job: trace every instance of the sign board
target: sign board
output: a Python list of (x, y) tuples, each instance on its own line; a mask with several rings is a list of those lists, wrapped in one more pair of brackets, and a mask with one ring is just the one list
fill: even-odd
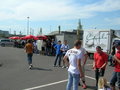
[(101, 46), (101, 47), (105, 53), (106, 51), (107, 53), (109, 44), (110, 39), (109, 41), (110, 37), (110, 31), (84, 31), (83, 40), (83, 47), (89, 52), (90, 52), (94, 53), (96, 50), (96, 46)]

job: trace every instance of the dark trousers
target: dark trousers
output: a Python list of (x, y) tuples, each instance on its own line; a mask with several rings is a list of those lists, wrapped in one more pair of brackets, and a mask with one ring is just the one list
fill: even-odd
[[(55, 67), (58, 61), (59, 66), (61, 66), (61, 57), (62, 55), (61, 54), (57, 54), (54, 62), (54, 65)], [(58, 60), (58, 58), (59, 58), (59, 59)]]
[(109, 62), (111, 67), (113, 65), (113, 61), (112, 57), (114, 56), (110, 55), (109, 58)]
[(98, 67), (95, 71), (96, 84), (96, 86), (98, 86), (98, 82), (99, 78), (100, 77), (104, 76), (105, 69), (103, 69), (99, 70)]
[(27, 56), (28, 63), (29, 65), (32, 64), (32, 58), (33, 54), (32, 53), (28, 53)]
[(54, 57), (55, 55), (56, 51), (53, 46), (51, 49), (51, 53)]
[(46, 47), (46, 55), (50, 55), (51, 51), (51, 48), (50, 47)]

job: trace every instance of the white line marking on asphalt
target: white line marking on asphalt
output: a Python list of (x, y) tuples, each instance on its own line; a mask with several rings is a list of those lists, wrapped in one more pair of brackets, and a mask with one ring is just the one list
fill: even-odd
[(68, 81), (68, 79), (64, 80), (56, 82), (43, 85), (30, 88), (26, 89), (23, 90), (32, 90), (45, 87), (57, 84), (62, 83)]
[[(97, 80), (95, 78), (88, 76), (84, 76), (87, 78), (94, 80)], [(109, 83), (111, 82), (106, 82)]]
[[(52, 83), (47, 84), (34, 87), (26, 89), (22, 89), (25, 90), (33, 90), (46, 87), (49, 86), (55, 85), (60, 83), (67, 82), (69, 80), (67, 79), (65, 80), (64, 80)], [(94, 80), (97, 80), (95, 78), (88, 76), (84, 76), (87, 78)], [(111, 82), (106, 82), (109, 83)]]
[(85, 75), (85, 77), (90, 79), (95, 80), (95, 78), (88, 76)]

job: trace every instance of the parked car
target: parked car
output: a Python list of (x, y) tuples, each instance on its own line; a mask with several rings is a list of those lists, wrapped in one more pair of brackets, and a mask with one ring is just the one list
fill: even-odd
[(14, 42), (12, 40), (8, 39), (0, 39), (0, 46), (4, 47), (7, 46), (13, 46), (14, 44)]

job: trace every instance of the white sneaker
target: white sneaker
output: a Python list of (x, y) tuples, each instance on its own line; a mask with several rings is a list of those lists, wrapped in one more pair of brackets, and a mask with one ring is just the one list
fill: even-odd
[(67, 68), (64, 66), (62, 66), (62, 68)]
[(34, 65), (30, 64), (31, 67), (34, 67), (32, 66)]
[(33, 65), (31, 63), (29, 66), (29, 69), (32, 69)]
[(31, 69), (32, 68), (30, 64), (29, 69)]

